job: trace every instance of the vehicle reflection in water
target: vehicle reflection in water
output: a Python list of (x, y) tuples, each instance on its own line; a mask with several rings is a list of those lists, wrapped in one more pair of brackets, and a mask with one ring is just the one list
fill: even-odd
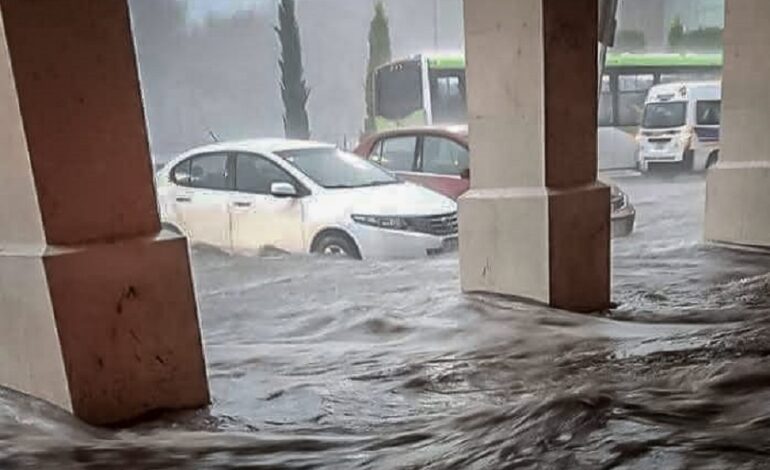
[(581, 316), (520, 304), (502, 298), (460, 295), (456, 255), (414, 261), (356, 262), (307, 256), (235, 257), (209, 249), (195, 249), (194, 260), (214, 403), (209, 410), (170, 415), (125, 432), (89, 429), (47, 406), (10, 393), (0, 393), (0, 468), (272, 468), (404, 468), (451, 469), (526, 468), (569, 469), (624, 468), (767, 468), (770, 464), (770, 363), (770, 256), (753, 253), (739, 253), (700, 245), (704, 184), (700, 176), (666, 180), (630, 179), (622, 182), (639, 209), (639, 229), (629, 238), (614, 241), (616, 312), (606, 316)]

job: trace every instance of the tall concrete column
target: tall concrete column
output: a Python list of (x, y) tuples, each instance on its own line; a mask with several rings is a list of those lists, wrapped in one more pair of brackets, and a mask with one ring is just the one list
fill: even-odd
[(597, 0), (474, 0), (465, 2), (466, 44), (470, 130), (472, 188), (460, 202), (460, 234), (462, 283), (464, 291), (496, 293), (526, 298), (569, 310), (592, 311), (607, 308), (610, 302), (610, 189), (597, 181)]
[(724, 37), (724, 64), (720, 162), (708, 173), (705, 237), (710, 241), (750, 246), (770, 247), (770, 62), (767, 58), (767, 49), (770, 44), (770, 3), (766, 0), (731, 0), (726, 3), (726, 27)]
[(127, 3), (122, 0), (1, 0), (0, 49), (0, 311), (0, 384), (55, 403), (92, 424), (120, 423), (157, 410), (195, 407), (208, 404), (209, 396), (186, 240), (161, 234)]

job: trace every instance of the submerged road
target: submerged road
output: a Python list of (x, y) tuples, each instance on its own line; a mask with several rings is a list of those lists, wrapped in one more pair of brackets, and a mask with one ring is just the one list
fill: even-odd
[(618, 179), (639, 209), (636, 234), (614, 242), (614, 296), (619, 309), (604, 316), (580, 316), (495, 298), (460, 294), (456, 254), (426, 261), (356, 262), (297, 256), (266, 258), (235, 257), (197, 248), (193, 258), (214, 404), (208, 410), (172, 415), (128, 431), (114, 432), (87, 428), (47, 405), (0, 390), (0, 468), (271, 469), (325, 468), (330, 469), (756, 469), (770, 467), (770, 255), (742, 253), (701, 245), (705, 185), (702, 176)]

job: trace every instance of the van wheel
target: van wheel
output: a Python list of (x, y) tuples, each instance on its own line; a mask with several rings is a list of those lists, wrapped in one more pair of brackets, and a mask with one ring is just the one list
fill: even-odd
[(359, 251), (352, 239), (343, 233), (335, 232), (330, 232), (320, 236), (313, 246), (313, 253), (333, 257), (339, 257), (357, 259), (362, 259)]
[(684, 153), (683, 161), (684, 169), (687, 171), (693, 171), (694, 167), (694, 152), (693, 150), (689, 150)]
[(719, 157), (719, 153), (720, 152), (716, 151), (710, 154), (707, 160), (706, 167), (706, 169), (709, 169), (718, 163)]

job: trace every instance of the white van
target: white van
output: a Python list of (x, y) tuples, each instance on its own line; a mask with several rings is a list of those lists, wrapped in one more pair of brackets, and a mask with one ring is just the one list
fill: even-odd
[(685, 170), (704, 170), (718, 162), (721, 106), (721, 82), (693, 82), (691, 83), (673, 83), (656, 86), (650, 89), (645, 105), (640, 129), (637, 139), (639, 145), (638, 162), (640, 170), (647, 171), (653, 166), (676, 165)]

